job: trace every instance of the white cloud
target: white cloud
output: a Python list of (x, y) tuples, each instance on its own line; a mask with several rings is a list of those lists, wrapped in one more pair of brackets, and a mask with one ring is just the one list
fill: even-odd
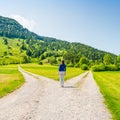
[(31, 32), (33, 30), (36, 25), (36, 22), (35, 21), (31, 19), (27, 19), (19, 15), (10, 15), (10, 17), (14, 19), (20, 23), (24, 28), (28, 28)]

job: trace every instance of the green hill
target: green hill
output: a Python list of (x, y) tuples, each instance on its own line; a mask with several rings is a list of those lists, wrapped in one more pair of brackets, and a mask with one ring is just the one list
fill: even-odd
[(103, 59), (105, 54), (109, 54), (112, 58), (113, 60), (112, 62), (113, 64), (116, 57), (114, 54), (99, 50), (94, 48), (90, 46), (79, 43), (73, 42), (75, 43), (72, 43), (54, 38), (40, 36), (32, 32), (25, 28), (16, 21), (13, 19), (8, 18), (0, 16), (0, 60), (0, 64), (22, 63), (35, 62), (47, 62), (53, 64), (58, 64), (63, 57), (65, 59), (68, 66), (74, 66), (78, 67), (80, 62), (80, 59), (85, 57), (89, 62), (86, 63), (90, 66), (103, 62)]
[(42, 37), (34, 33), (29, 31), (28, 29), (24, 28), (23, 27), (23, 26), (19, 24), (16, 20), (9, 18), (0, 16), (0, 36), (3, 36), (11, 38), (15, 38), (28, 39), (33, 38), (38, 39), (42, 39)]

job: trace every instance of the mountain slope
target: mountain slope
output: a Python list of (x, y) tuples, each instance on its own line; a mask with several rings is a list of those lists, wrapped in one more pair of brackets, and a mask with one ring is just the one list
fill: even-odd
[(96, 49), (90, 46), (79, 43), (74, 42), (72, 43), (65, 41), (59, 40), (55, 38), (46, 37), (40, 36), (32, 32), (25, 28), (16, 21), (13, 19), (8, 18), (0, 16), (0, 44), (1, 48), (0, 49), (1, 50), (0, 57), (0, 64), (6, 64), (5, 60), (12, 59), (12, 60), (6, 63), (23, 63), (30, 62), (30, 58), (32, 62), (34, 58), (36, 62), (37, 61), (45, 61), (50, 63), (54, 63), (56, 64), (60, 62), (60, 59), (64, 58), (65, 59), (67, 64), (72, 64), (72, 66), (73, 66), (78, 63), (83, 56), (87, 58), (88, 60), (94, 64), (102, 62), (105, 54), (109, 54), (113, 59), (113, 63), (117, 55)]
[(29, 31), (28, 29), (24, 28), (23, 27), (23, 26), (19, 24), (16, 20), (9, 18), (0, 16), (0, 36), (3, 36), (11, 38), (17, 38), (28, 39), (33, 38), (38, 39), (42, 39), (42, 37), (37, 35), (37, 34), (34, 33)]

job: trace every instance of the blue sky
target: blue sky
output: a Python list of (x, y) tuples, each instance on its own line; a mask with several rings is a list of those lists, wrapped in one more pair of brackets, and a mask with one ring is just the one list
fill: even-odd
[(32, 31), (40, 35), (45, 36), (52, 37), (71, 42), (78, 42), (86, 44), (101, 50), (103, 50), (117, 54), (117, 55), (120, 54), (120, 22), (120, 0), (1, 0), (0, 3), (0, 14), (1, 16), (10, 17), (15, 19), (19, 21), (23, 26), (28, 28)]

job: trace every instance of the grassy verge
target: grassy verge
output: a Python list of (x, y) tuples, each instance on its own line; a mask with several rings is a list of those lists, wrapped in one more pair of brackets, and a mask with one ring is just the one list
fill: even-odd
[[(49, 78), (51, 78), (55, 80), (59, 80), (58, 70), (58, 66), (46, 65), (31, 64), (25, 64), (20, 66), (27, 71), (37, 74), (48, 77)], [(65, 75), (65, 80), (67, 80), (80, 74), (84, 72), (85, 71), (83, 71), (79, 68), (75, 68), (67, 67), (66, 76)]]
[(23, 77), (19, 71), (18, 72), (17, 65), (8, 65), (6, 66), (0, 66), (0, 97), (2, 97), (15, 90), (18, 88), (25, 82)]
[(113, 116), (113, 120), (120, 120), (120, 72), (93, 72), (94, 79), (95, 79), (97, 83), (100, 87), (100, 90), (103, 95), (105, 99), (105, 102), (110, 110)]

